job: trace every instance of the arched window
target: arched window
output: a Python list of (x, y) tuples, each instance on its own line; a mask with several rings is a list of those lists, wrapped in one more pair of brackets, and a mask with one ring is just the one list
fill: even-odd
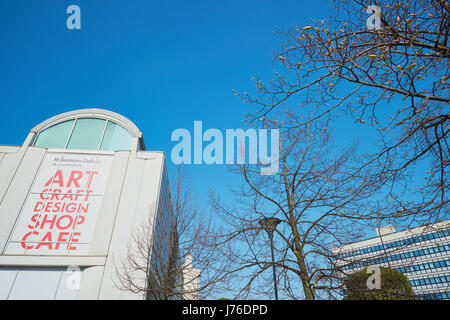
[(132, 134), (120, 125), (110, 120), (99, 118), (76, 118), (57, 123), (39, 132), (35, 140), (33, 145), (39, 147), (65, 149), (98, 150), (118, 151), (119, 150), (130, 150), (132, 142)]

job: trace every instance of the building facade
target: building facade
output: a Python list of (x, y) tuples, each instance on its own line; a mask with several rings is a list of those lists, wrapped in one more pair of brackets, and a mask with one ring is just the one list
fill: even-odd
[(333, 249), (333, 253), (336, 258), (336, 265), (340, 273), (342, 280), (348, 275), (358, 271), (365, 267), (375, 265), (397, 269), (407, 277), (417, 298), (423, 300), (450, 300), (450, 220), (430, 225), (415, 228), (404, 231), (398, 232), (391, 226), (377, 229), (377, 237), (358, 242), (352, 243)]
[[(83, 109), (57, 115), (41, 123), (31, 130), (22, 146), (0, 146), (0, 299), (146, 299), (146, 292), (132, 292), (121, 288), (117, 275), (118, 265), (126, 258), (130, 245), (130, 240), (143, 221), (150, 221), (154, 226), (149, 237), (157, 239), (172, 215), (169, 189), (164, 152), (146, 151), (141, 131), (128, 119), (116, 113), (100, 109)], [(146, 278), (142, 277), (140, 285), (145, 288)]]
[(199, 292), (198, 292), (200, 285), (200, 269), (193, 267), (193, 260), (190, 251), (186, 256), (184, 261), (182, 271), (183, 269), (183, 300), (199, 300)]

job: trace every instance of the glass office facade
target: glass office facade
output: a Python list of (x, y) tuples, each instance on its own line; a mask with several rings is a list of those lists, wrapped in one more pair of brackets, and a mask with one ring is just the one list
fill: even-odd
[[(154, 227), (153, 243), (151, 256), (149, 264), (149, 281), (147, 299), (155, 299), (159, 300), (164, 298), (173, 299), (181, 299), (182, 295), (182, 280), (180, 271), (181, 267), (179, 253), (179, 247), (177, 229), (177, 218), (174, 213), (170, 192), (168, 176), (166, 171), (164, 171), (161, 182), (161, 186), (159, 194), (156, 223)], [(165, 293), (166, 297), (160, 295), (160, 293)]]
[(418, 299), (449, 299), (450, 295), (450, 234), (449, 221), (441, 223), (438, 228), (431, 227), (427, 229), (413, 229), (406, 231), (394, 233), (355, 243), (335, 249), (336, 264), (341, 273), (342, 280), (348, 275), (368, 266), (376, 265), (395, 268), (407, 276)]

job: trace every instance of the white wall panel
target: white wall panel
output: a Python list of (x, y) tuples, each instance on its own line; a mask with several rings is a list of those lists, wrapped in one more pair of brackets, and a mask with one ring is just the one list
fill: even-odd
[(18, 268), (0, 268), (0, 300), (7, 300), (13, 284), (15, 279), (18, 272)]
[(62, 274), (62, 270), (56, 270), (40, 268), (34, 269), (20, 269), (14, 282), (14, 284), (8, 297), (9, 300), (32, 300), (39, 299), (50, 300), (55, 298), (56, 294)]
[[(22, 159), (18, 154), (16, 160), (12, 160), (4, 167), (2, 162), (1, 169), (11, 170), (8, 172), (0, 172), (0, 184), (5, 181), (10, 181), (9, 179), (13, 177), (15, 178), (6, 186), (7, 190), (5, 195), (0, 204), (0, 250), (3, 252), (7, 240), (18, 217), (37, 172), (45, 153), (45, 149), (29, 147), (26, 151)], [(12, 164), (20, 159), (21, 159), (20, 165), (17, 170), (18, 163)], [(0, 194), (2, 194), (1, 189)]]

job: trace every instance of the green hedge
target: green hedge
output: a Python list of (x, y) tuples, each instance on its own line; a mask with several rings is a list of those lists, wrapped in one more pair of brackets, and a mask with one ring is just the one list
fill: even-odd
[(344, 298), (344, 300), (416, 300), (416, 298), (407, 277), (400, 272), (394, 269), (382, 267), (380, 267), (380, 289), (369, 289), (367, 285), (367, 280), (373, 273), (367, 273), (367, 267), (359, 271), (348, 276), (344, 283), (348, 294)]

